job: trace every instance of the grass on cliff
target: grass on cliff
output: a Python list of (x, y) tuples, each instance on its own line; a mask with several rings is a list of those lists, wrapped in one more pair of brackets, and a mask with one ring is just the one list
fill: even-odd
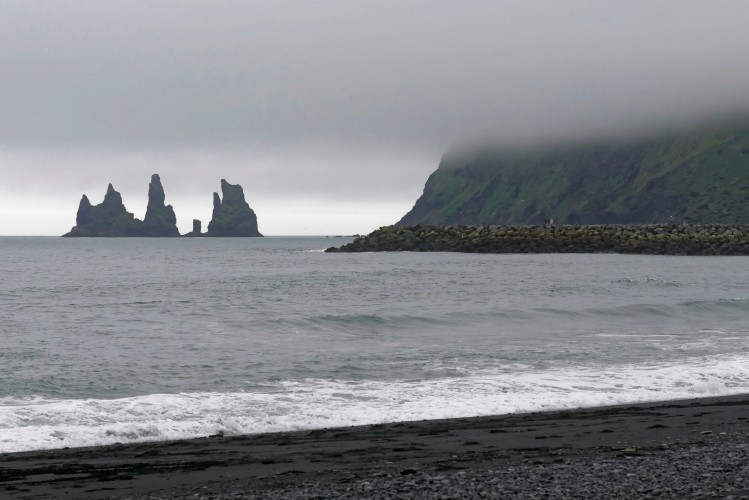
[(430, 176), (423, 196), (401, 223), (538, 223), (551, 216), (560, 222), (581, 223), (631, 222), (639, 223), (666, 222), (672, 217), (676, 220), (697, 223), (726, 222), (749, 222), (749, 122), (734, 122), (644, 139), (558, 146), (541, 149), (518, 149), (484, 148), (446, 154), (437, 171)]

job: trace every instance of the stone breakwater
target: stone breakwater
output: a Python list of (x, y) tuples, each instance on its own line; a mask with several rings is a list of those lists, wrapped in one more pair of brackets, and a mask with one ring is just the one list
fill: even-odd
[(612, 253), (666, 255), (749, 255), (749, 224), (720, 224), (700, 225), (678, 224), (654, 224), (650, 225), (525, 225), (503, 226), (493, 225), (449, 226), (417, 225), (405, 227), (393, 226), (383, 227), (346, 245), (328, 248), (326, 252), (431, 251), (482, 253)]

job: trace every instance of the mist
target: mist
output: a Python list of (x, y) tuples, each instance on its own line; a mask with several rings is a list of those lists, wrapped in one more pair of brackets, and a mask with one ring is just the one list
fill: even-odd
[(119, 190), (128, 209), (142, 218), (150, 174), (159, 172), (182, 231), (189, 230), (193, 218), (209, 221), (212, 195), (222, 178), (242, 186), (264, 234), (323, 234), (363, 232), (397, 221), (413, 204), (442, 154), (453, 145), (479, 139), (511, 144), (633, 133), (673, 126), (747, 109), (749, 102), (749, 66), (744, 53), (749, 44), (749, 4), (743, 1), (519, 2), (400, 2), (81, 1), (4, 2), (0, 7), (5, 29), (0, 30), (0, 177), (0, 234), (61, 234), (71, 228), (81, 193), (98, 203), (110, 181)]

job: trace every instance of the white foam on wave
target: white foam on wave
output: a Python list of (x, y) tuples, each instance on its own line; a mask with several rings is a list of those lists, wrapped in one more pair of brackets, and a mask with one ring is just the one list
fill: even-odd
[(467, 376), (426, 380), (382, 381), (353, 381), (313, 379), (279, 382), (273, 392), (258, 392), (157, 394), (110, 400), (95, 399), (71, 400), (0, 398), (0, 452), (6, 452), (200, 437), (219, 433), (246, 434), (413, 420), (472, 416), (599, 406), (661, 400), (749, 393), (749, 359), (745, 356), (698, 357), (678, 366), (648, 366), (624, 365), (603, 368), (581, 367), (559, 370), (509, 372), (485, 370)]

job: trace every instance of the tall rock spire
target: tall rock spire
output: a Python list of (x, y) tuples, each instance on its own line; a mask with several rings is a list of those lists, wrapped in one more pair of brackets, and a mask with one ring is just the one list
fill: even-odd
[(92, 206), (87, 196), (84, 194), (81, 199), (78, 210), (76, 218), (76, 225), (80, 227), (81, 226), (87, 226), (90, 222), (91, 216)]
[(261, 237), (258, 227), (256, 215), (245, 200), (243, 190), (240, 185), (232, 185), (222, 178), (221, 182), (222, 198), (214, 191), (213, 200), (214, 207), (212, 219), (208, 225), (207, 236), (228, 237)]
[(153, 174), (149, 185), (148, 200), (147, 208), (143, 223), (143, 236), (179, 236), (179, 231), (176, 225), (176, 216), (171, 205), (165, 205), (165, 194), (158, 174)]

